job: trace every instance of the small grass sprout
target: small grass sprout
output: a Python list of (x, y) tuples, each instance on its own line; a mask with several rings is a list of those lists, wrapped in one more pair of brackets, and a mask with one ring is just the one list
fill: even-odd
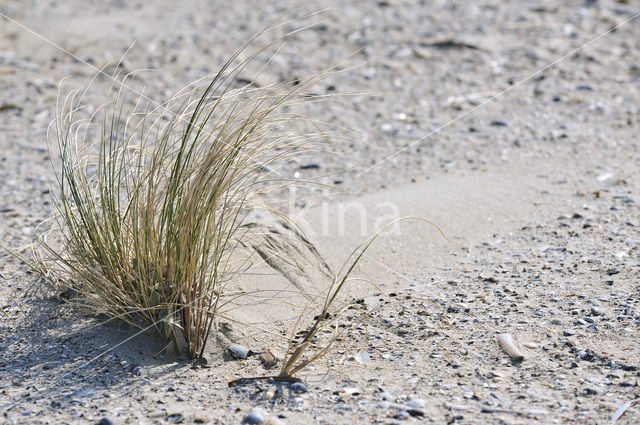
[[(336, 306), (340, 293), (348, 282), (353, 279), (351, 275), (358, 264), (374, 242), (389, 228), (402, 221), (411, 220), (418, 220), (433, 225), (446, 240), (446, 237), (442, 231), (435, 223), (421, 217), (408, 216), (390, 222), (364, 241), (354, 249), (343, 264), (342, 268), (334, 275), (333, 280), (327, 291), (326, 296), (309, 328), (304, 332), (301, 342), (296, 342), (292, 334), (289, 348), (283, 360), (280, 372), (280, 380), (285, 381), (294, 377), (296, 373), (327, 355), (339, 337), (335, 323), (341, 312), (350, 306), (349, 304), (339, 303), (343, 306)], [(314, 340), (319, 333), (333, 327), (333, 336), (325, 343), (316, 344)]]

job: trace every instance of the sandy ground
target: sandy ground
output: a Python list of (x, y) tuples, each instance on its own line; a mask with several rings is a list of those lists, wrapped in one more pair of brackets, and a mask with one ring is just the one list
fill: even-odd
[[(332, 77), (318, 88), (326, 93), (359, 93), (313, 111), (313, 118), (353, 131), (353, 142), (344, 156), (318, 152), (283, 167), (284, 176), (313, 177), (347, 191), (337, 196), (300, 200), (293, 211), (331, 267), (338, 268), (350, 251), (387, 217), (415, 214), (438, 223), (448, 241), (429, 224), (406, 221), (379, 239), (358, 267), (358, 275), (374, 283), (355, 282), (345, 290), (345, 300), (360, 299), (359, 307), (344, 314), (345, 344), (302, 374), (304, 389), (264, 382), (228, 389), (228, 380), (269, 374), (255, 357), (235, 362), (223, 350), (232, 341), (257, 351), (267, 348), (282, 354), (299, 309), (283, 307), (284, 294), (229, 313), (228, 324), (211, 345), (207, 367), (194, 368), (174, 354), (155, 355), (164, 345), (152, 335), (71, 309), (48, 291), (33, 291), (41, 282), (12, 256), (0, 255), (0, 423), (241, 423), (251, 411), (270, 423), (607, 423), (623, 403), (639, 398), (640, 211), (640, 139), (640, 25), (636, 3), (622, 1), (518, 2), (428, 2), (392, 0), (327, 2), (325, 13), (291, 24), (288, 28), (321, 21), (319, 26), (291, 37), (263, 76), (268, 82), (317, 72), (345, 58), (354, 69)], [(84, 85), (100, 67), (123, 57), (125, 70), (153, 69), (139, 78), (150, 98), (160, 100), (215, 68), (251, 35), (275, 20), (301, 16), (320, 7), (276, 2), (103, 2), (97, 7), (84, 2), (4, 1), (0, 5), (0, 30), (0, 241), (28, 254), (38, 224), (53, 214), (49, 191), (54, 178), (45, 143), (47, 126), (54, 115), (59, 80)], [(292, 284), (259, 263), (238, 285), (242, 287), (290, 288)], [(496, 342), (502, 332), (513, 335), (526, 359), (514, 363)], [(617, 423), (640, 423), (640, 408), (633, 405)], [(87, 97), (98, 105), (105, 99), (102, 79)], [(300, 199), (322, 194), (320, 190), (300, 193)], [(307, 281), (310, 293), (323, 284)], [(319, 169), (299, 169), (313, 162)]]

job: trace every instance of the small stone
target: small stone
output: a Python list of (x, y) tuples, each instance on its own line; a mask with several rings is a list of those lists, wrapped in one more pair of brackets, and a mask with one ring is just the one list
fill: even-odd
[(390, 402), (386, 401), (382, 401), (377, 404), (377, 405), (379, 408), (386, 409), (390, 408), (391, 404)]
[(299, 166), (299, 169), (303, 170), (312, 169), (319, 169), (320, 167), (320, 165), (315, 163), (307, 163), (309, 164), (304, 164)]
[(415, 398), (411, 400), (406, 404), (411, 408), (416, 409), (424, 408), (426, 404), (426, 403), (424, 400), (416, 398)]
[(367, 351), (363, 350), (360, 350), (356, 353), (355, 358), (358, 363), (367, 365), (371, 363), (371, 359)]
[(506, 121), (500, 120), (494, 120), (490, 122), (491, 127), (492, 126), (498, 126), (507, 127), (508, 125)]
[(291, 390), (297, 392), (306, 392), (308, 391), (306, 386), (300, 382), (296, 382), (292, 384), (291, 383), (290, 388)]
[(424, 416), (424, 412), (422, 410), (418, 409), (408, 409), (407, 412), (410, 416), (415, 417), (422, 417)]
[(210, 418), (206, 417), (207, 416), (196, 415), (194, 418), (194, 423), (199, 424), (206, 424), (210, 422)]
[(592, 307), (591, 310), (591, 314), (594, 316), (599, 316), (603, 314), (601, 310), (595, 307)]
[(260, 355), (259, 358), (263, 365), (265, 369), (269, 369), (273, 367), (277, 362), (277, 359), (273, 353), (268, 349), (267, 348), (266, 352)]
[(175, 413), (168, 415), (166, 418), (167, 421), (171, 423), (182, 423), (184, 420), (184, 416), (180, 413)]
[(265, 422), (264, 414), (262, 410), (263, 409), (254, 409), (246, 416), (242, 422), (244, 424), (261, 424)]
[(584, 317), (582, 320), (586, 323), (595, 323), (595, 320), (593, 318), (589, 317)]
[(558, 319), (552, 319), (551, 322), (552, 325), (560, 325), (563, 323)]
[(403, 410), (399, 410), (394, 414), (394, 418), (397, 419), (403, 420), (408, 418), (409, 417), (409, 413), (408, 412)]
[(379, 394), (379, 396), (381, 399), (386, 401), (391, 400), (393, 399), (392, 395), (386, 392), (383, 392)]
[(107, 417), (104, 417), (100, 420), (99, 425), (115, 425), (115, 423), (111, 418)]
[(525, 342), (522, 344), (525, 348), (532, 349), (537, 349), (538, 347), (538, 345), (532, 342)]
[(263, 397), (264, 400), (272, 400), (275, 396), (275, 391), (274, 391), (270, 389), (266, 391), (265, 390)]
[(588, 395), (597, 395), (598, 393), (595, 389), (589, 388), (585, 388), (585, 394)]
[(575, 335), (576, 331), (572, 329), (566, 329), (562, 331), (565, 336), (570, 336)]
[(228, 351), (231, 356), (235, 359), (246, 359), (249, 351), (247, 348), (239, 344), (233, 344), (228, 347)]

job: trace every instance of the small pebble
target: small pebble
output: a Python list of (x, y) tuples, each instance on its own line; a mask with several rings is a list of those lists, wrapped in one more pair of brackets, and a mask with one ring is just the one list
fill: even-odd
[(592, 307), (591, 310), (591, 314), (594, 316), (599, 316), (603, 314), (602, 311), (595, 307)]
[(308, 391), (306, 386), (300, 382), (296, 382), (290, 385), (290, 389), (293, 391), (300, 392), (306, 392)]
[(408, 418), (409, 417), (409, 413), (408, 412), (403, 410), (399, 410), (394, 414), (394, 418), (403, 420)]
[(383, 392), (379, 394), (379, 397), (383, 400), (388, 401), (386, 400), (391, 400), (393, 399), (392, 395), (386, 392)]
[(319, 169), (320, 167), (320, 165), (315, 163), (311, 163), (307, 164), (304, 164), (298, 167), (303, 170), (312, 169)]
[(171, 423), (180, 423), (184, 420), (184, 416), (180, 413), (175, 413), (167, 416), (167, 421)]
[(239, 344), (233, 344), (228, 347), (228, 351), (233, 358), (236, 359), (246, 359), (248, 354), (248, 349), (245, 347)]
[(115, 423), (111, 418), (107, 417), (104, 417), (100, 420), (99, 425), (115, 425)]
[(263, 365), (265, 369), (269, 369), (273, 367), (277, 362), (277, 359), (273, 353), (268, 349), (264, 353), (259, 356), (259, 358)]
[(572, 329), (566, 329), (562, 331), (565, 336), (570, 336), (575, 335), (576, 331)]
[(249, 413), (244, 419), (241, 423), (248, 424), (261, 424), (265, 422), (264, 415), (261, 409), (255, 409)]
[(356, 353), (355, 358), (358, 363), (367, 365), (371, 363), (371, 359), (367, 351), (363, 350), (360, 350)]
[(424, 416), (424, 412), (422, 410), (416, 409), (408, 409), (407, 412), (410, 416), (417, 417), (422, 417)]
[(425, 401), (421, 399), (416, 398), (411, 400), (406, 404), (411, 408), (416, 409), (424, 408), (426, 404), (426, 402)]

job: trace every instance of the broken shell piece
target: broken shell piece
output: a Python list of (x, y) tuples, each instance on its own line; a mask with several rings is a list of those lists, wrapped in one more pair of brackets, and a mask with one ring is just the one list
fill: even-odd
[(266, 351), (259, 356), (259, 358), (263, 365), (265, 369), (269, 369), (274, 366), (277, 362), (277, 359), (273, 353), (268, 349)]
[(511, 335), (509, 334), (502, 334), (498, 336), (498, 342), (500, 346), (514, 361), (519, 362), (524, 361), (524, 356), (520, 350), (516, 346)]
[(371, 359), (368, 353), (364, 350), (361, 350), (356, 353), (355, 358), (356, 359), (358, 363), (367, 365), (371, 363)]
[(358, 388), (354, 387), (344, 387), (341, 393), (342, 396), (357, 396), (361, 394), (362, 394), (362, 390)]
[(249, 352), (247, 348), (239, 344), (233, 344), (228, 347), (228, 351), (231, 356), (235, 359), (246, 359), (248, 355)]

